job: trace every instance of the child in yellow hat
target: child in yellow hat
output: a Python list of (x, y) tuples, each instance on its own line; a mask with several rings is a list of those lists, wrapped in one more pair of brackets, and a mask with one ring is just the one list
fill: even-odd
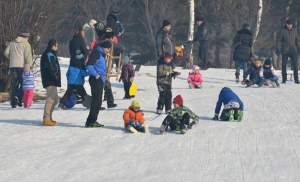
[[(262, 81), (259, 74), (262, 67), (261, 66), (261, 61), (257, 59), (257, 60), (254, 61), (254, 62), (246, 72), (244, 73), (243, 78), (242, 85), (245, 85), (246, 83), (246, 87), (249, 87), (255, 84), (259, 85)], [(250, 76), (249, 80), (247, 80), (248, 75), (250, 75)]]
[(148, 131), (148, 125), (146, 124), (144, 124), (144, 120), (143, 113), (140, 109), (140, 104), (138, 100), (133, 100), (131, 104), (128, 109), (124, 112), (123, 116), (124, 124), (125, 129), (130, 132), (135, 133), (139, 132), (143, 132), (147, 133)]

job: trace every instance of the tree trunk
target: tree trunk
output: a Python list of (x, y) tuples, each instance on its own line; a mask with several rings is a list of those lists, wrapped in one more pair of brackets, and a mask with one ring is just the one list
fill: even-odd
[[(273, 61), (273, 67), (276, 69), (278, 69), (277, 61), (276, 60), (277, 56), (276, 55), (276, 46), (272, 48), (271, 51), (272, 61), (273, 59), (272, 63)], [(273, 40), (276, 44), (276, 35), (277, 35), (275, 30), (274, 32), (273, 30)]]
[[(215, 63), (217, 68), (218, 66), (218, 68), (222, 66), (220, 60), (220, 55), (221, 47), (220, 42), (218, 42), (216, 43), (215, 52)], [(217, 26), (216, 31), (216, 37), (220, 37), (221, 33), (221, 25), (220, 22)]]
[(255, 32), (253, 39), (253, 48), (258, 34), (259, 32), (262, 15), (263, 5), (263, 0), (259, 0), (259, 7), (257, 15), (256, 27)]
[[(195, 5), (194, 0), (189, 0), (189, 6), (190, 16), (189, 29), (188, 36), (188, 40), (191, 41), (193, 40), (194, 32), (194, 26), (195, 18), (194, 13), (195, 15), (194, 7)], [(193, 65), (193, 45), (191, 45), (190, 60)]]

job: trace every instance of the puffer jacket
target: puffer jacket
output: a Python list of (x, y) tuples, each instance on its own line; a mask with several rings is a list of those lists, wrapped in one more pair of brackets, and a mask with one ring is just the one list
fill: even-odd
[(297, 50), (300, 54), (300, 49), (298, 41), (297, 32), (297, 30), (293, 28), (289, 30), (285, 24), (283, 28), (280, 32), (277, 38), (277, 49), (281, 51), (282, 54), (292, 54), (297, 53)]
[(215, 114), (219, 114), (222, 104), (222, 102), (224, 106), (225, 105), (232, 101), (238, 102), (240, 106), (239, 110), (243, 111), (243, 103), (237, 95), (229, 88), (228, 87), (224, 87), (221, 91), (219, 95), (218, 101), (217, 101), (215, 110)]
[(90, 46), (92, 42), (96, 39), (95, 36), (95, 32), (90, 26), (88, 23), (85, 23), (83, 27), (84, 33), (84, 38), (86, 45)]
[(9, 45), (6, 48), (4, 52), (4, 55), (10, 60), (9, 63), (9, 68), (24, 68), (24, 65), (27, 64), (32, 65), (32, 55), (31, 46), (27, 40), (21, 37), (17, 37), (15, 40), (11, 41)]
[(276, 72), (273, 66), (274, 65), (270, 65), (269, 67), (262, 66), (262, 67), (259, 74), (260, 77), (265, 77), (263, 78), (268, 79), (276, 77)]
[(171, 65), (166, 63), (163, 58), (161, 58), (158, 60), (157, 71), (157, 85), (162, 84), (171, 85), (172, 83), (172, 74), (169, 74), (172, 69), (172, 66)]
[(68, 70), (66, 74), (67, 78), (67, 82), (68, 84), (79, 85), (83, 85), (83, 80), (84, 78), (82, 77), (90, 76), (89, 72), (88, 72), (85, 70), (70, 66), (69, 66)]
[(194, 74), (196, 73), (191, 72), (193, 73), (189, 73), (188, 82), (189, 83), (198, 84), (202, 84), (203, 82), (202, 74), (200, 73)]
[(135, 112), (131, 106), (124, 112), (123, 116), (124, 124), (125, 129), (126, 127), (129, 123), (130, 120), (133, 120), (137, 122), (142, 122), (140, 123), (144, 124), (144, 117), (143, 117), (144, 115), (142, 111), (140, 110), (136, 111)]
[(162, 28), (157, 32), (156, 37), (156, 45), (157, 55), (161, 55), (163, 56), (167, 53), (173, 55), (175, 52), (175, 48), (172, 37), (169, 33), (169, 32), (164, 31)]
[(238, 35), (240, 38), (241, 45), (238, 46), (234, 51), (233, 60), (235, 60), (239, 59), (243, 61), (248, 61), (250, 58), (250, 49), (252, 46), (252, 40), (253, 34), (249, 31), (251, 30), (245, 29), (240, 29), (242, 30), (238, 31), (236, 36), (235, 39), (236, 39)]
[(259, 75), (262, 67), (261, 65), (258, 67), (256, 67), (253, 63), (248, 70), (244, 73), (243, 78), (244, 79), (245, 79), (249, 76), (247, 75), (250, 75), (250, 80), (253, 80), (254, 78), (258, 78), (261, 76)]
[(96, 46), (94, 50), (92, 52), (88, 60), (86, 65), (86, 69), (89, 71), (90, 75), (96, 77), (99, 75), (103, 82), (104, 84), (106, 81), (106, 64), (105, 55), (103, 50), (100, 46)]
[[(71, 57), (70, 60), (70, 66), (72, 66), (78, 68), (84, 68), (84, 56), (87, 56), (89, 53), (89, 51), (87, 50), (85, 42), (82, 36), (80, 35), (74, 35), (72, 40), (69, 43), (69, 53)], [(80, 52), (79, 54), (83, 55), (81, 59), (76, 59), (76, 51)]]
[(183, 115), (186, 113), (188, 113), (191, 119), (195, 120), (199, 120), (198, 116), (189, 109), (188, 107), (184, 106), (178, 106), (177, 108), (173, 108), (168, 115), (172, 116), (175, 119), (182, 119)]
[(122, 70), (121, 77), (120, 75), (119, 82), (121, 79), (123, 83), (127, 83), (130, 82), (130, 79), (135, 76), (135, 72), (133, 68), (133, 64), (130, 62), (128, 63), (124, 65), (123, 64)]
[(193, 38), (193, 42), (197, 41), (201, 43), (206, 42), (204, 41), (208, 41), (208, 29), (207, 29), (204, 21), (199, 27), (198, 25), (198, 29), (197, 31), (194, 40)]

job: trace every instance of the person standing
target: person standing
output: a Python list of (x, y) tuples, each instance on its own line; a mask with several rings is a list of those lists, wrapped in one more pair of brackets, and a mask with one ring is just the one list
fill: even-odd
[(34, 90), (35, 86), (34, 84), (34, 80), (36, 76), (31, 69), (29, 64), (25, 64), (24, 69), (23, 76), (23, 89), (24, 97), (23, 95), (24, 108), (30, 108), (32, 104), (32, 102), (34, 95)]
[(102, 104), (102, 99), (103, 89), (106, 79), (107, 70), (106, 69), (106, 62), (105, 57), (107, 53), (108, 55), (112, 46), (112, 45), (110, 41), (106, 41), (96, 46), (92, 52), (87, 62), (86, 67), (91, 75), (90, 75), (89, 79), (89, 83), (91, 87), (92, 100), (89, 114), (85, 124), (85, 127), (90, 128), (100, 127), (104, 127), (105, 126), (97, 122), (98, 115)]
[(299, 84), (298, 75), (298, 53), (300, 53), (300, 48), (298, 43), (297, 30), (293, 27), (293, 23), (292, 19), (288, 19), (285, 24), (283, 28), (281, 30), (277, 38), (277, 56), (279, 56), (279, 54), (282, 54), (282, 83), (286, 83), (287, 77), (287, 73), (286, 68), (288, 57), (290, 58), (293, 65), (294, 70), (293, 71), (294, 76), (294, 80), (296, 84)]
[(58, 42), (54, 39), (51, 39), (48, 43), (48, 45), (46, 49), (42, 55), (40, 65), (41, 77), (43, 86), (46, 90), (46, 101), (44, 109), (43, 121), (43, 125), (46, 126), (56, 126), (57, 122), (52, 119), (52, 114), (56, 105), (58, 104), (58, 100), (59, 100), (58, 96), (57, 87), (61, 87), (61, 77), (60, 66), (57, 57)]
[[(162, 24), (162, 28), (157, 32), (156, 37), (156, 47), (157, 55), (159, 59), (164, 57), (166, 54), (171, 55), (173, 56), (175, 52), (175, 47), (173, 42), (172, 37), (170, 33), (171, 27), (171, 25), (170, 21), (166, 20), (164, 20)], [(172, 56), (171, 64), (174, 69), (174, 65), (173, 58)]]
[(243, 68), (243, 72), (244, 74), (247, 70), (247, 63), (250, 58), (252, 55), (251, 48), (252, 50), (252, 39), (253, 35), (250, 30), (250, 26), (248, 24), (244, 23), (241, 30), (238, 31), (235, 37), (233, 42), (233, 46), (236, 45), (235, 48), (233, 56), (233, 60), (235, 60), (235, 66), (236, 70), (235, 74), (236, 78), (236, 83), (239, 83), (240, 68), (242, 67)]
[(198, 51), (198, 57), (201, 59), (202, 63), (201, 67), (204, 69), (208, 69), (209, 68), (211, 63), (208, 60), (208, 49), (209, 45), (208, 34), (208, 30), (205, 24), (204, 19), (202, 16), (197, 16), (196, 19), (196, 23), (198, 27), (197, 33), (196, 34), (192, 42), (196, 42), (197, 41), (200, 43)]
[(16, 39), (10, 42), (10, 43), (7, 47), (4, 52), (4, 55), (10, 60), (9, 62), (9, 66), (10, 72), (12, 79), (11, 103), (11, 108), (16, 108), (16, 106), (22, 107), (23, 89), (22, 90), (23, 80), (23, 69), (25, 65), (26, 64), (30, 64), (28, 65), (32, 66), (32, 55), (31, 46), (28, 41), (30, 34), (28, 33), (21, 33)]
[(93, 41), (96, 39), (95, 34), (95, 25), (97, 22), (97, 21), (93, 19), (88, 22), (90, 23), (85, 23), (83, 27), (84, 32), (84, 36), (85, 42), (87, 46), (88, 49), (90, 49), (90, 47)]

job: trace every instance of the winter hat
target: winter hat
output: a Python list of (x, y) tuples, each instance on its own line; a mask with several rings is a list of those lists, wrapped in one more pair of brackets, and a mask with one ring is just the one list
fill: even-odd
[(96, 24), (98, 22), (96, 20), (92, 19), (91, 21), (90, 19), (89, 25), (91, 26)]
[(271, 60), (270, 59), (266, 59), (264, 63), (264, 65), (271, 65)]
[(30, 65), (29, 64), (25, 64), (24, 67), (24, 71), (28, 72), (29, 70), (30, 72)]
[(261, 61), (258, 59), (257, 58), (254, 62), (254, 64), (261, 64)]
[(182, 99), (181, 95), (177, 95), (173, 100), (173, 103), (180, 105), (183, 105), (183, 97)]
[(115, 14), (113, 12), (107, 16), (107, 20), (109, 18), (115, 19), (113, 20), (116, 21), (118, 20)]
[(122, 57), (122, 62), (128, 63), (129, 62), (129, 58), (127, 54), (125, 53)]
[(201, 16), (197, 16), (196, 19), (196, 21), (203, 21), (205, 19)]
[(250, 27), (249, 24), (245, 23), (244, 23), (242, 27), (242, 28), (247, 29), (251, 28)]
[(111, 42), (110, 41), (106, 41), (102, 43), (101, 42), (100, 47), (105, 48), (111, 48), (112, 46)]
[(133, 100), (131, 104), (131, 106), (136, 108), (140, 108), (140, 102), (137, 100)]
[(165, 53), (164, 57), (163, 55), (164, 59), (173, 59), (173, 55), (168, 53)]
[(24, 32), (19, 34), (21, 35), (20, 36), (26, 37), (30, 37), (30, 33)]
[(192, 69), (193, 71), (198, 70), (200, 70), (200, 68), (196, 65), (194, 65)]
[(162, 27), (163, 27), (167, 26), (171, 24), (170, 21), (166, 20), (163, 20), (163, 22)]
[(293, 22), (291, 18), (290, 18), (286, 20), (286, 24), (290, 24), (289, 25), (293, 24)]

